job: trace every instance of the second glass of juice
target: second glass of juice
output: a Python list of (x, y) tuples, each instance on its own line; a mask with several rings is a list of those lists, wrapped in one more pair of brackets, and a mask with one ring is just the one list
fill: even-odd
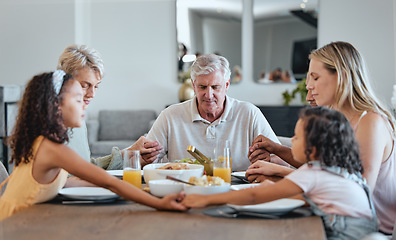
[(219, 177), (223, 179), (225, 182), (230, 183), (231, 183), (231, 178), (230, 153), (230, 148), (225, 147), (224, 150), (223, 154), (219, 154), (215, 160), (213, 170), (213, 176)]
[(140, 157), (140, 151), (136, 150), (138, 151), (125, 150), (123, 156), (123, 180), (131, 184), (140, 189), (141, 189), (142, 180), (141, 176)]

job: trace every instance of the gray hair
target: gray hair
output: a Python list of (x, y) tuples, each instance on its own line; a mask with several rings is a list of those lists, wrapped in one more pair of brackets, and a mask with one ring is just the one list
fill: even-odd
[(214, 54), (204, 54), (206, 55), (202, 55), (196, 59), (191, 68), (191, 77), (192, 81), (195, 81), (196, 77), (202, 75), (206, 75), (212, 73), (216, 71), (222, 71), (224, 77), (224, 81), (228, 81), (230, 78), (231, 72), (229, 67), (229, 63), (227, 59), (221, 56)]
[(96, 49), (90, 48), (85, 45), (70, 45), (65, 49), (59, 58), (58, 64), (58, 68), (73, 76), (75, 75), (77, 71), (83, 68), (88, 67), (94, 71), (99, 75), (100, 79), (102, 79), (104, 75), (104, 64), (100, 54)]

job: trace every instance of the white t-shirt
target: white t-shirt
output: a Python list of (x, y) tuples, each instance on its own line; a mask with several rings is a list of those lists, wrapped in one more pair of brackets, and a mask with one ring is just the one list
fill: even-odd
[(202, 118), (199, 113), (197, 107), (196, 98), (177, 104), (172, 105), (161, 112), (148, 134), (147, 138), (151, 140), (157, 140), (164, 148), (164, 153), (160, 154), (159, 160), (167, 153), (167, 159), (171, 161), (187, 158), (194, 158), (187, 152), (187, 148), (190, 144), (195, 147), (201, 152), (208, 157), (213, 157), (215, 148), (219, 149), (224, 147), (226, 140), (230, 140), (231, 148), (232, 170), (245, 170), (249, 167), (250, 163), (248, 159), (248, 149), (254, 139), (259, 135), (263, 135), (275, 142), (280, 143), (268, 122), (259, 109), (251, 103), (240, 101), (226, 96), (226, 104), (225, 109), (221, 117), (212, 123)]
[(371, 219), (372, 215), (368, 199), (364, 189), (356, 182), (326, 171), (316, 166), (311, 167), (305, 164), (292, 173), (286, 176), (286, 178), (298, 185), (311, 200), (324, 212), (328, 214), (334, 214), (360, 218)]
[(88, 141), (87, 132), (86, 122), (84, 121), (81, 127), (77, 128), (73, 128), (71, 131), (69, 128), (69, 142), (65, 144), (76, 152), (84, 159), (88, 162), (90, 162), (90, 150)]

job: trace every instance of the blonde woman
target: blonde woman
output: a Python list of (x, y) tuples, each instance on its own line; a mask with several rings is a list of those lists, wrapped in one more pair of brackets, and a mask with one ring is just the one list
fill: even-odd
[[(359, 146), (364, 169), (363, 175), (366, 179), (373, 193), (373, 200), (380, 223), (380, 231), (391, 235), (396, 217), (396, 161), (395, 138), (395, 120), (386, 107), (381, 104), (372, 91), (366, 68), (358, 51), (350, 44), (346, 42), (333, 42), (312, 52), (309, 57), (310, 61), (309, 70), (307, 77), (307, 88), (318, 105), (330, 107), (343, 113), (346, 117), (354, 130)], [(260, 135), (253, 143), (249, 153), (249, 159), (253, 162), (266, 151), (276, 154), (292, 165), (296, 165), (288, 149), (272, 142)], [(259, 161), (250, 166), (246, 174), (279, 175), (287, 175), (292, 170), (265, 162)]]

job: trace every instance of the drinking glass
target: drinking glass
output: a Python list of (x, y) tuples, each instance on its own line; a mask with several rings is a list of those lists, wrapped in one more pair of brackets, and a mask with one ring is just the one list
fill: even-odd
[(141, 189), (142, 180), (141, 177), (140, 156), (140, 151), (125, 150), (123, 156), (123, 180)]
[(231, 183), (231, 167), (230, 163), (231, 157), (229, 143), (227, 145), (227, 140), (224, 148), (222, 148), (219, 150), (215, 151), (215, 155), (213, 171), (213, 176), (216, 176), (221, 178), (226, 182)]

